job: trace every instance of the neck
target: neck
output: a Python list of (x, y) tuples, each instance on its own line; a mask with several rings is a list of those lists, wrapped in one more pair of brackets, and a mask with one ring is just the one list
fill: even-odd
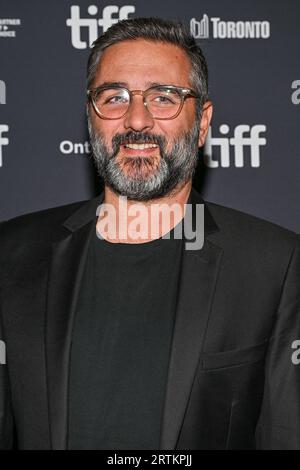
[(104, 191), (104, 198), (98, 218), (96, 228), (98, 233), (106, 240), (112, 243), (145, 243), (161, 237), (172, 230), (183, 218), (185, 214), (185, 208), (192, 186), (192, 182), (190, 179), (187, 183), (161, 198), (142, 201), (129, 200), (115, 193), (109, 187), (105, 186)]

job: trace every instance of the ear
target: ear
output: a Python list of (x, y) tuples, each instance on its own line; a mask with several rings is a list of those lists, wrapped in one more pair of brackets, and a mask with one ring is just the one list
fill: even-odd
[(198, 146), (201, 147), (204, 145), (205, 141), (209, 128), (212, 116), (213, 110), (213, 105), (211, 101), (206, 101), (203, 106), (202, 111), (202, 115), (200, 123), (200, 128), (199, 135)]

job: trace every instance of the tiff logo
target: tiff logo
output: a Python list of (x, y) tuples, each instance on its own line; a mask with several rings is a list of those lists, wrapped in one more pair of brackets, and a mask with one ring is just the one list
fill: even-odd
[(6, 346), (4, 341), (2, 340), (0, 340), (0, 365), (2, 365), (6, 364)]
[[(265, 125), (255, 125), (251, 127), (247, 125), (242, 124), (235, 127), (233, 137), (212, 137), (212, 131), (210, 126), (204, 150), (205, 160), (206, 166), (212, 168), (216, 168), (220, 167), (227, 168), (233, 165), (238, 168), (245, 166), (245, 158), (244, 153), (245, 147), (249, 147), (250, 151), (250, 163), (251, 167), (260, 167), (260, 146), (266, 145), (266, 138), (259, 135), (267, 130)], [(220, 162), (213, 159), (213, 147), (219, 147), (220, 151)], [(220, 133), (223, 135), (227, 135), (230, 129), (227, 124), (222, 124), (219, 128)], [(233, 149), (233, 161), (231, 161), (230, 154), (230, 145)], [(249, 133), (249, 136), (245, 136), (245, 133)]]
[(2, 80), (0, 80), (0, 104), (6, 104), (6, 85), (4, 81)]
[[(103, 8), (102, 14), (102, 18), (92, 18), (98, 14), (98, 7), (94, 5), (90, 5), (87, 9), (87, 11), (90, 16), (89, 18), (81, 18), (80, 13), (80, 7), (74, 4), (71, 8), (70, 18), (66, 19), (66, 23), (71, 29), (71, 41), (73, 46), (77, 49), (84, 49), (92, 46), (92, 43), (99, 37), (98, 25), (102, 28), (103, 34), (111, 26), (121, 20), (128, 19), (129, 15), (130, 14), (135, 12), (135, 7), (132, 5), (125, 5), (119, 8), (118, 6), (110, 5)], [(82, 28), (87, 28), (88, 38), (89, 39), (88, 43), (82, 39), (81, 32)], [(117, 17), (113, 17), (113, 15), (117, 15)]]
[(4, 124), (2, 126), (0, 123), (0, 166), (1, 168), (3, 164), (2, 153), (2, 147), (9, 144), (9, 140), (7, 137), (3, 137), (2, 134), (9, 131), (9, 126), (8, 126)]

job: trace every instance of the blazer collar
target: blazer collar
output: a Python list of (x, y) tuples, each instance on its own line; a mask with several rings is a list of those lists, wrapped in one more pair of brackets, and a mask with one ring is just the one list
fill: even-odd
[[(63, 226), (73, 232), (79, 229), (83, 226), (95, 219), (97, 207), (103, 202), (104, 196), (104, 190), (98, 196), (83, 203), (82, 206), (64, 221)], [(212, 216), (205, 202), (195, 188), (192, 187), (187, 203), (192, 204), (192, 210), (193, 216), (192, 218), (193, 230), (196, 230), (195, 219), (195, 212), (197, 204), (204, 204), (204, 215), (205, 231), (205, 235), (212, 233), (219, 230), (217, 225)]]

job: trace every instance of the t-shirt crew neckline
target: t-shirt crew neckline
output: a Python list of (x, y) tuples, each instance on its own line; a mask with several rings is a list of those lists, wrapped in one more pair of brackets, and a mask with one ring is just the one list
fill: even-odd
[(170, 231), (163, 236), (153, 240), (145, 242), (139, 243), (116, 243), (110, 242), (100, 236), (96, 228), (97, 219), (96, 217), (95, 224), (95, 235), (96, 243), (101, 244), (101, 248), (115, 253), (116, 251), (119, 253), (133, 254), (141, 252), (145, 253), (145, 251), (164, 247), (166, 243), (175, 242), (179, 242), (182, 240), (179, 238), (175, 238), (175, 230), (179, 225), (183, 223), (183, 219)]

